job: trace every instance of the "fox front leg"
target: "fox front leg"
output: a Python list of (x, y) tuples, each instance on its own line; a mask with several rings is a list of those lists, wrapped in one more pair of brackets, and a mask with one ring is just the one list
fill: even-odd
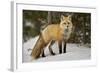
[(62, 52), (62, 41), (61, 41), (59, 43), (58, 41), (59, 50), (60, 55)]
[(63, 52), (66, 53), (66, 43), (68, 42), (64, 41), (64, 45)]

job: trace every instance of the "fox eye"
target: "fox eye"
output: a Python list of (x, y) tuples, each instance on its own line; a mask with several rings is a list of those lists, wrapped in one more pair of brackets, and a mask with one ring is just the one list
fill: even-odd
[(62, 23), (65, 25), (66, 25), (66, 23)]
[(66, 24), (71, 24), (69, 22)]

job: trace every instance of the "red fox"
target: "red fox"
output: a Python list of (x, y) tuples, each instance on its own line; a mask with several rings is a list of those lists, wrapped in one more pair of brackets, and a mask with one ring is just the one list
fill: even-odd
[(62, 46), (62, 42), (64, 42), (64, 50), (63, 48), (64, 51), (63, 52), (66, 53), (66, 45), (67, 41), (69, 38), (72, 32), (72, 29), (73, 27), (71, 15), (65, 16), (62, 15), (61, 17), (61, 21), (60, 24), (51, 24), (47, 26), (43, 31), (42, 29), (40, 36), (39, 34), (39, 38), (36, 43), (33, 49), (32, 48), (31, 56), (36, 59), (36, 58), (40, 57), (40, 54), (42, 54), (42, 56), (46, 56), (44, 54), (44, 49), (50, 42), (49, 48), (49, 52), (50, 50), (51, 54), (55, 55), (56, 54), (52, 51), (51, 46), (52, 45), (53, 45), (55, 41), (57, 41), (59, 46), (59, 53), (62, 53)]

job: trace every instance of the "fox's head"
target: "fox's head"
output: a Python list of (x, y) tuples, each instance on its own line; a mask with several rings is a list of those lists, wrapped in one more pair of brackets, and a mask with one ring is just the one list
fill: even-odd
[(60, 26), (62, 30), (63, 28), (64, 32), (70, 32), (68, 31), (72, 30), (73, 25), (72, 22), (72, 16), (71, 15), (65, 16), (61, 15), (61, 19)]

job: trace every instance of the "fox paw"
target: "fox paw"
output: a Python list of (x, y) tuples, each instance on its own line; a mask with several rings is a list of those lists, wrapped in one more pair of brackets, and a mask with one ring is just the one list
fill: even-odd
[(52, 52), (51, 54), (54, 55), (56, 54)]
[(42, 57), (47, 57), (44, 55), (42, 55)]

